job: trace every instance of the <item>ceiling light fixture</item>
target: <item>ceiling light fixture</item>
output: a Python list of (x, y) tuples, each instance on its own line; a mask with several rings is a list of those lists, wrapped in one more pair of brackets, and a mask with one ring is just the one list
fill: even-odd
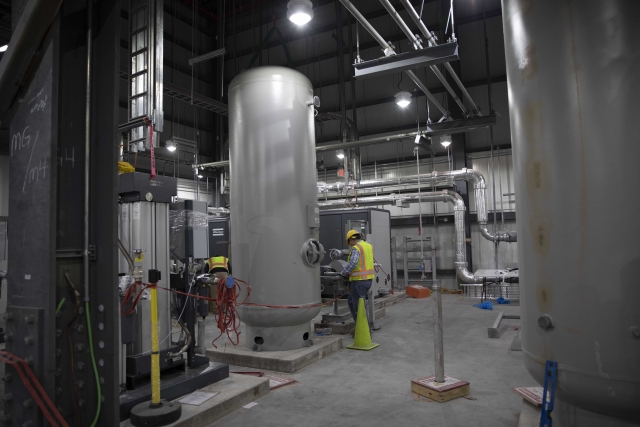
[(168, 140), (166, 144), (166, 149), (171, 152), (172, 152), (176, 151), (177, 147), (174, 141), (170, 140)]
[(419, 144), (420, 143), (421, 135), (419, 134), (417, 135), (416, 136), (414, 142), (415, 144)]
[(198, 174), (197, 177), (201, 179), (202, 177), (203, 179), (203, 175), (202, 174)]
[(399, 91), (395, 96), (395, 100), (398, 106), (402, 108), (404, 108), (408, 106), (411, 102), (411, 95), (409, 92), (405, 91)]
[(452, 140), (451, 135), (444, 135), (440, 136), (440, 144), (446, 148), (448, 147), (452, 144)]
[(345, 155), (343, 151), (344, 150), (340, 150), (338, 151), (337, 152), (337, 156), (339, 160), (340, 158), (340, 160), (344, 159)]
[(287, 18), (296, 25), (301, 26), (307, 23), (314, 17), (313, 6), (312, 2), (309, 0), (290, 0), (287, 5)]
[(8, 45), (3, 45), (5, 46), (0, 46), (0, 52), (4, 52), (8, 49)]

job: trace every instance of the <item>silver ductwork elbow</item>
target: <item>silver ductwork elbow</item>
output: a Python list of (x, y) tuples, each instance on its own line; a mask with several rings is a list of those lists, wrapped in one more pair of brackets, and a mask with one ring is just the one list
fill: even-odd
[(482, 283), (482, 278), (476, 276), (467, 269), (467, 262), (455, 262), (457, 275), (464, 283), (477, 284)]
[(506, 232), (493, 234), (488, 230), (486, 221), (485, 223), (480, 223), (480, 231), (483, 237), (491, 241), (501, 241), (510, 243), (517, 242), (517, 232), (513, 231)]
[(466, 258), (466, 234), (464, 217), (466, 208), (463, 199), (459, 194), (452, 191), (445, 190), (449, 202), (451, 202), (454, 206), (455, 243), (456, 258), (455, 263), (457, 276), (465, 283), (482, 283), (482, 279), (475, 276), (468, 269), (468, 264)]
[(478, 223), (480, 227), (480, 231), (483, 237), (490, 241), (517, 242), (517, 233), (515, 232), (496, 233), (495, 235), (489, 231), (487, 227), (488, 221), (488, 217), (486, 197), (486, 185), (484, 177), (481, 173), (472, 169), (461, 169), (464, 171), (466, 181), (473, 182)]

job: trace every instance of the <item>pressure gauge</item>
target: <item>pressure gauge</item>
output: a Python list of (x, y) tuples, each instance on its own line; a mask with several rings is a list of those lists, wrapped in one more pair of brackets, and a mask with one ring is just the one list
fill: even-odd
[(145, 196), (145, 199), (149, 202), (151, 202), (153, 199), (153, 194), (151, 192), (147, 192)]

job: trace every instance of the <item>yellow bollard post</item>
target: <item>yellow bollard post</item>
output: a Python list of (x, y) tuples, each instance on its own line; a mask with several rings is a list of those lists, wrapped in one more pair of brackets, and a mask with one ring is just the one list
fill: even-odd
[(165, 400), (161, 400), (159, 338), (158, 321), (157, 283), (161, 280), (161, 275), (158, 270), (150, 269), (148, 274), (150, 295), (151, 325), (151, 389), (152, 393), (150, 402), (144, 402), (137, 405), (131, 410), (130, 417), (130, 424), (136, 427), (149, 426), (162, 426), (170, 424), (180, 419), (181, 415), (181, 404), (178, 402), (168, 402)]
[(158, 321), (157, 296), (157, 290), (156, 283), (152, 283), (150, 288), (151, 304), (151, 374), (152, 396), (151, 405), (160, 405), (160, 375), (159, 352)]

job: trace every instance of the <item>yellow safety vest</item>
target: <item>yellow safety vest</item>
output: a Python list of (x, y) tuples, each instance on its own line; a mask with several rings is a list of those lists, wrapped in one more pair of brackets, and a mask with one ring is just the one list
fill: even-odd
[(209, 265), (209, 271), (210, 271), (215, 268), (223, 268), (228, 271), (228, 259), (225, 257), (219, 256), (221, 257), (212, 257), (205, 262)]
[[(372, 280), (375, 276), (373, 248), (371, 244), (361, 241), (354, 246), (359, 251), (359, 261), (354, 270), (350, 273), (349, 281)], [(349, 254), (349, 261), (351, 257)]]

